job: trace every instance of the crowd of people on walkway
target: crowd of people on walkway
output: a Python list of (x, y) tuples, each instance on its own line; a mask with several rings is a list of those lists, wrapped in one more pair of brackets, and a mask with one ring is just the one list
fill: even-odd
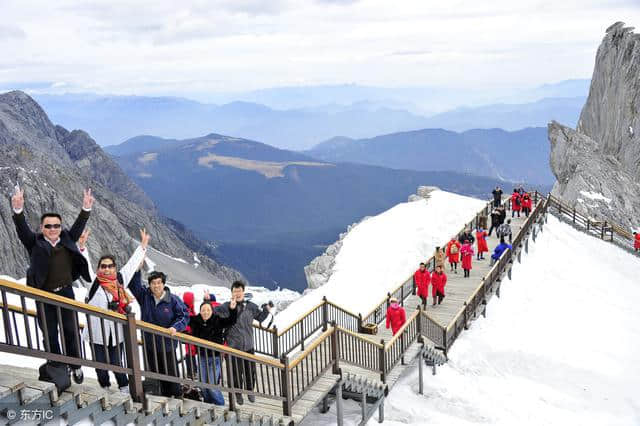
[[(260, 307), (245, 298), (245, 284), (239, 280), (232, 283), (230, 300), (222, 304), (217, 303), (214, 296), (205, 291), (197, 314), (194, 308), (194, 294), (186, 291), (182, 298), (172, 293), (167, 284), (167, 275), (160, 271), (151, 271), (147, 277), (148, 285), (143, 285), (141, 270), (149, 247), (150, 235), (143, 228), (140, 232), (140, 243), (127, 262), (119, 269), (114, 255), (104, 254), (98, 258), (96, 271), (92, 270), (87, 245), (89, 231), (86, 227), (94, 201), (90, 188), (85, 190), (80, 214), (69, 230), (63, 227), (61, 215), (52, 211), (41, 215), (39, 232), (32, 231), (27, 224), (24, 213), (24, 191), (17, 187), (11, 199), (13, 219), (19, 239), (27, 250), (30, 262), (27, 272), (27, 285), (68, 299), (74, 299), (73, 285), (86, 286), (87, 294), (84, 302), (95, 307), (123, 314), (130, 313), (134, 299), (139, 304), (141, 320), (163, 328), (171, 336), (181, 333), (189, 333), (198, 338), (230, 347), (249, 354), (254, 354), (253, 320), (261, 322), (270, 314), (272, 304), (266, 304)], [(38, 301), (36, 305), (38, 327), (42, 330), (44, 348), (48, 352), (81, 359), (81, 338), (89, 343), (94, 361), (119, 366), (125, 365), (124, 330), (121, 324), (92, 314), (82, 333), (76, 333), (75, 311)], [(177, 355), (177, 341), (160, 334), (144, 331), (143, 336), (143, 352), (147, 371), (175, 377), (180, 377)], [(185, 349), (186, 376), (210, 384), (220, 384), (222, 358), (218, 351), (188, 344)], [(71, 376), (76, 383), (83, 383), (84, 376), (81, 365), (47, 362), (40, 370), (40, 380), (55, 382), (56, 377)], [(254, 363), (234, 357), (231, 368), (233, 387), (253, 391), (256, 374)], [(183, 390), (178, 382), (162, 380), (154, 382), (159, 395), (179, 397)], [(205, 402), (223, 405), (224, 399), (220, 391), (203, 386), (203, 395)], [(110, 388), (109, 370), (95, 369), (99, 384), (104, 388)], [(128, 392), (128, 376), (116, 371), (115, 378), (121, 392)], [(244, 404), (242, 394), (236, 393), (237, 404)], [(255, 396), (248, 395), (249, 402), (255, 402)], [(60, 346), (60, 334), (63, 339), (63, 352)]]

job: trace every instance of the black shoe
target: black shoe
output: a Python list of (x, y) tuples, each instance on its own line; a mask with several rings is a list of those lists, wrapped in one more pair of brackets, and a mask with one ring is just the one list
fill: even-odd
[(238, 393), (236, 395), (235, 393), (236, 399), (236, 403), (239, 405), (243, 405), (244, 401), (243, 399), (243, 395)]
[(254, 403), (255, 403), (255, 395), (248, 395), (248, 398), (249, 402)]
[(72, 369), (72, 376), (75, 383), (80, 384), (83, 382), (84, 377), (83, 375), (82, 368), (75, 368), (77, 369)]

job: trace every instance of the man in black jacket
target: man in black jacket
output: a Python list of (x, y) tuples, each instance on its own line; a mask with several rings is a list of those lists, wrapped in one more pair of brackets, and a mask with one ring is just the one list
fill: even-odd
[[(235, 301), (237, 313), (235, 323), (227, 329), (227, 333), (226, 337), (227, 343), (230, 347), (252, 354), (254, 353), (254, 342), (253, 321), (263, 322), (269, 314), (271, 308), (268, 304), (262, 309), (252, 302), (246, 300), (244, 295), (245, 285), (242, 281), (234, 281), (231, 287), (232, 296), (232, 301)], [(250, 391), (254, 389), (255, 369), (255, 363), (247, 360), (243, 361), (238, 358), (234, 358), (233, 369), (234, 387), (239, 388), (243, 388)], [(214, 312), (223, 318), (231, 316), (231, 302), (227, 302), (215, 308)], [(236, 397), (238, 404), (243, 404), (243, 395), (237, 392)], [(252, 395), (248, 396), (249, 401), (254, 402), (256, 398)]]
[[(41, 216), (39, 233), (34, 233), (27, 224), (24, 213), (24, 191), (16, 187), (11, 203), (14, 214), (13, 219), (19, 239), (27, 250), (31, 262), (27, 272), (27, 285), (64, 297), (75, 299), (71, 283), (81, 276), (87, 281), (91, 281), (87, 261), (80, 252), (76, 244), (82, 233), (88, 220), (94, 200), (89, 189), (85, 189), (82, 210), (72, 227), (68, 230), (62, 228), (61, 217), (58, 213), (46, 213)], [(60, 326), (64, 335), (64, 356), (79, 357), (78, 325), (73, 311), (68, 309), (60, 309), (60, 325), (56, 306), (37, 302), (36, 306), (38, 324), (43, 331), (45, 351), (62, 355), (58, 335)], [(84, 380), (80, 366), (68, 364), (73, 371), (74, 382), (80, 383)]]
[(502, 198), (503, 192), (499, 186), (495, 186), (497, 187), (492, 191), (493, 199), (493, 203), (494, 207), (497, 207), (501, 205)]

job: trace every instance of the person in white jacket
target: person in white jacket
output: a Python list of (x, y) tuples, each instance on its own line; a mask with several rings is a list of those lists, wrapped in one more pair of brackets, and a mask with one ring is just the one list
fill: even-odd
[[(90, 268), (92, 283), (82, 282), (88, 290), (85, 302), (96, 307), (125, 314), (128, 310), (128, 306), (134, 299), (125, 288), (139, 271), (141, 265), (144, 260), (149, 240), (149, 234), (141, 229), (141, 243), (124, 266), (117, 273), (114, 255), (102, 255), (98, 261), (96, 273)], [(89, 325), (83, 329), (83, 339), (89, 341), (93, 348), (94, 360), (106, 363), (108, 352), (110, 365), (119, 365), (118, 360), (124, 360), (124, 331), (122, 325), (107, 320), (101, 321), (100, 317), (90, 316)], [(106, 388), (110, 387), (110, 382), (108, 370), (96, 369), (96, 374), (101, 387)], [(128, 393), (128, 379), (125, 373), (114, 373), (120, 392)], [(85, 232), (78, 242), (79, 249), (91, 266), (91, 264), (86, 244), (89, 232)]]

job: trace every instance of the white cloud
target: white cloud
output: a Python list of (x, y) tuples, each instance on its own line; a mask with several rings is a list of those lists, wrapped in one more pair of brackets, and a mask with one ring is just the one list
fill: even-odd
[(640, 8), (631, 1), (568, 0), (564, 2), (546, 0), (514, 2), (505, 0), (489, 2), (407, 0), (400, 2), (381, 0), (344, 1), (336, 0), (232, 0), (175, 2), (143, 0), (132, 2), (122, 0), (104, 1), (93, 4), (72, 0), (53, 1), (48, 8), (33, 0), (3, 0), (3, 18), (16, 26), (0, 27), (0, 48), (4, 52), (0, 64), (0, 81), (56, 81), (66, 90), (111, 93), (157, 94), (200, 91), (243, 90), (291, 84), (328, 84), (350, 82), (381, 86), (505, 87), (528, 86), (571, 78), (587, 78), (591, 75), (596, 49), (608, 26), (619, 19), (630, 25), (640, 22)]

